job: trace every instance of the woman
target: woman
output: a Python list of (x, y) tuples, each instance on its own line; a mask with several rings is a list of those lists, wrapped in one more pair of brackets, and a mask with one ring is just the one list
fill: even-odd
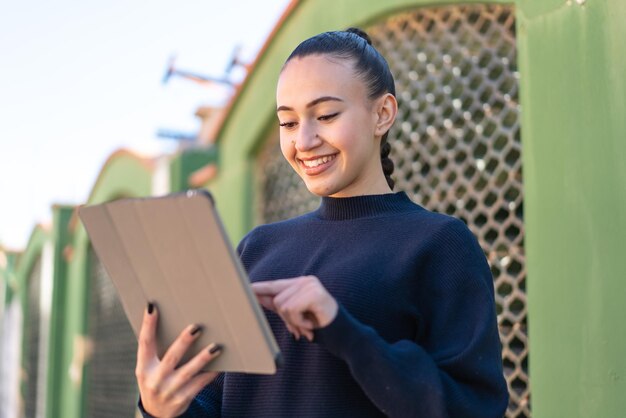
[(362, 31), (353, 29), (320, 34), (301, 43), (287, 60), (276, 86), (281, 152), (312, 193), (323, 197), (318, 210), (296, 218), (255, 228), (239, 244), (238, 251), (283, 354), (285, 365), (273, 376), (197, 373), (220, 352), (215, 344), (176, 370), (177, 361), (201, 331), (192, 325), (182, 333), (160, 362), (155, 353), (154, 335), (158, 313), (149, 306), (141, 332), (136, 369), (144, 416), (239, 417), (502, 417), (509, 399), (502, 371), (491, 274), (483, 254), (473, 235), (461, 221), (428, 211), (411, 202), (405, 193), (394, 193), (387, 134), (397, 115), (394, 81), (387, 64)]

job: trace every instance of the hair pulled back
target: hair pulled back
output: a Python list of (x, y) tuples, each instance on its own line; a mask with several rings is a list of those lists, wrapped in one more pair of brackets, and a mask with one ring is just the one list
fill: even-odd
[[(299, 58), (314, 55), (329, 55), (341, 59), (353, 61), (356, 74), (365, 84), (369, 99), (375, 99), (386, 93), (390, 93), (395, 96), (395, 82), (385, 58), (372, 46), (371, 38), (363, 31), (357, 28), (350, 28), (344, 31), (325, 32), (312, 37), (299, 44), (287, 59), (285, 64), (294, 58)], [(394, 170), (394, 164), (389, 157), (391, 147), (387, 141), (388, 131), (381, 137), (380, 152), (382, 168), (389, 187), (393, 189), (395, 183), (391, 176)]]

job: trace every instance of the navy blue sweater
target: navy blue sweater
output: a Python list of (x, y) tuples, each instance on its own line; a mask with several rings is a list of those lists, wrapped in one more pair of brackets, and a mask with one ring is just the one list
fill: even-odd
[(284, 365), (274, 376), (223, 373), (196, 397), (184, 417), (428, 417), (503, 417), (508, 401), (507, 386), (502, 373), (501, 352), (496, 320), (492, 277), (483, 253), (472, 233), (457, 219), (428, 211), (412, 202), (402, 193), (341, 198), (324, 198), (316, 211), (290, 220), (257, 227), (241, 241), (238, 250), (252, 282), (315, 274), (339, 303), (338, 315), (330, 325), (315, 332), (314, 342), (295, 341), (278, 316), (266, 310), (267, 317), (284, 357)]

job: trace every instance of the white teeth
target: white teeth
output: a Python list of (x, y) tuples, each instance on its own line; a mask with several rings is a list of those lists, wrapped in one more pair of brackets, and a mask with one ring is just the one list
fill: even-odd
[(313, 168), (318, 166), (324, 163), (326, 163), (334, 159), (335, 155), (330, 155), (332, 156), (326, 156), (322, 157), (312, 160), (302, 160), (302, 162), (305, 166), (309, 168)]

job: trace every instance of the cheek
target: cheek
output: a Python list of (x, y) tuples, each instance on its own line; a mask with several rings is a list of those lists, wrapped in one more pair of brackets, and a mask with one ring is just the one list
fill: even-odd
[(293, 155), (293, 152), (294, 148), (291, 143), (287, 135), (285, 135), (281, 134), (279, 142), (281, 151), (284, 157), (289, 160), (291, 155)]
[(334, 140), (334, 147), (342, 151), (343, 158), (351, 160), (358, 157), (364, 150), (364, 146), (367, 138), (360, 129), (355, 129), (353, 125), (346, 125), (348, 126), (343, 126), (336, 130)]
[(295, 163), (294, 158), (295, 160), (295, 148), (289, 136), (290, 135), (286, 135), (280, 134), (280, 146), (283, 156), (292, 167), (293, 167)]

